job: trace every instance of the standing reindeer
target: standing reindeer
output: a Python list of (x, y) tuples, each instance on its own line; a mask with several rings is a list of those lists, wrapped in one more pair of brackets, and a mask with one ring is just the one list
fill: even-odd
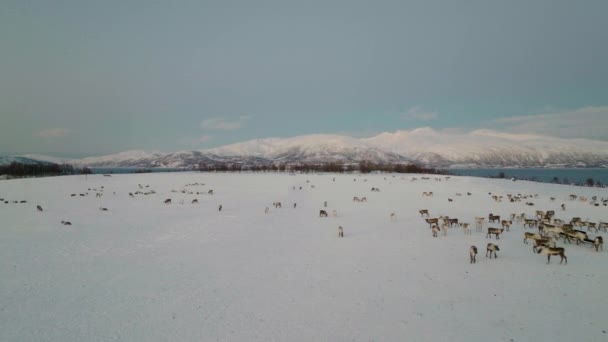
[(470, 258), (470, 263), (476, 263), (476, 256), (478, 252), (477, 247), (475, 246), (471, 246), (469, 250)]
[(338, 236), (342, 238), (344, 237), (343, 227), (341, 226), (339, 226), (338, 229)]

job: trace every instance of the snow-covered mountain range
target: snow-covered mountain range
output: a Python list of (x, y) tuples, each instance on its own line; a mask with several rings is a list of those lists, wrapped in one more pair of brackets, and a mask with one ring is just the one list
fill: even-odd
[[(416, 163), (424, 166), (445, 168), (446, 167), (608, 167), (608, 142), (584, 139), (566, 139), (544, 136), (505, 133), (486, 129), (463, 133), (439, 131), (429, 128), (420, 128), (410, 131), (387, 132), (371, 137), (361, 139), (337, 135), (308, 135), (289, 138), (276, 138), (258, 139), (205, 150), (169, 153), (137, 151), (129, 151), (111, 155), (64, 161), (78, 166), (101, 167), (196, 167), (201, 164), (209, 165), (230, 163), (234, 164), (251, 165), (278, 163), (327, 163), (331, 162), (354, 163), (366, 160), (378, 163)], [(53, 161), (50, 157), (37, 156), (39, 160)]]

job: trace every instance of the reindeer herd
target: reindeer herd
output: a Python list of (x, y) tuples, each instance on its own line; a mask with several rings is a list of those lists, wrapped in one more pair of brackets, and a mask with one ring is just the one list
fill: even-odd
[[(500, 215), (489, 213), (487, 217), (474, 217), (476, 232), (482, 232), (486, 225), (486, 238), (499, 240), (505, 231), (509, 232), (514, 223), (519, 224), (524, 230), (538, 230), (529, 232), (525, 231), (523, 242), (527, 245), (529, 240), (533, 242), (532, 252), (547, 256), (547, 263), (550, 263), (551, 256), (560, 256), (560, 263), (567, 264), (567, 258), (564, 247), (557, 247), (558, 241), (564, 244), (589, 245), (593, 247), (596, 252), (603, 251), (603, 239), (601, 235), (591, 237), (587, 234), (593, 230), (597, 233), (602, 230), (608, 232), (608, 221), (592, 222), (576, 217), (571, 218), (567, 224), (564, 220), (556, 218), (556, 212), (552, 210), (545, 211), (537, 210), (530, 218), (525, 213), (509, 215), (508, 219), (501, 219)], [(458, 223), (458, 219), (442, 215), (431, 217), (429, 209), (419, 209), (419, 214), (429, 226), (432, 237), (437, 238), (440, 234), (447, 237), (447, 231)], [(510, 202), (517, 202), (523, 199), (539, 198), (539, 194), (529, 195), (513, 195), (509, 194), (505, 196), (488, 193), (495, 202), (501, 202), (505, 197)], [(498, 245), (493, 243), (488, 243), (486, 249), (486, 257), (497, 258), (497, 252), (501, 250)], [(469, 247), (470, 263), (476, 263), (477, 247), (473, 245)], [(460, 222), (459, 224), (465, 235), (471, 235), (470, 223)], [(588, 200), (585, 198), (581, 199), (575, 195), (570, 195), (568, 199), (583, 201)], [(596, 197), (593, 197), (594, 205), (598, 203), (605, 203), (604, 199), (598, 202)], [(429, 192), (423, 192), (423, 196), (429, 196)], [(560, 207), (565, 211), (565, 204)], [(553, 196), (550, 201), (556, 201)], [(492, 224), (501, 226), (491, 226)], [(587, 231), (582, 230), (584, 227)]]
[[(528, 245), (528, 241), (532, 241), (534, 253), (546, 255), (548, 264), (551, 256), (560, 256), (561, 262), (568, 263), (564, 247), (557, 247), (558, 243), (564, 244), (590, 245), (598, 252), (603, 250), (603, 239), (602, 235), (588, 236), (593, 230), (596, 234), (601, 231), (608, 232), (608, 221), (592, 222), (575, 216), (568, 221), (557, 218), (555, 210), (535, 210), (534, 214), (514, 213), (505, 217), (491, 212), (486, 216), (475, 216), (472, 223), (464, 222), (458, 218), (444, 215), (431, 216), (431, 209), (419, 209), (420, 216), (429, 226), (432, 237), (447, 236), (450, 230), (460, 228), (466, 236), (474, 234), (471, 226), (475, 225), (475, 232), (482, 233), (485, 227), (486, 239), (500, 240), (506, 232), (509, 233), (515, 225), (524, 229), (524, 244)], [(185, 184), (182, 189), (174, 189), (169, 192), (181, 197), (176, 200), (183, 205), (187, 199), (191, 205), (199, 204), (199, 195), (214, 195), (213, 189), (199, 189), (206, 184), (197, 182)], [(538, 201), (539, 194), (502, 194), (487, 193), (495, 203), (508, 202), (524, 202), (530, 206), (534, 205), (533, 201)], [(594, 196), (590, 199), (572, 194), (568, 197), (568, 201), (578, 201), (596, 206), (608, 206), (608, 200)], [(128, 196), (134, 199), (140, 196), (152, 196), (158, 193), (148, 185), (137, 184), (136, 190), (128, 192)], [(99, 201), (104, 201), (105, 187), (89, 188), (84, 192), (71, 193), (69, 197), (88, 197), (92, 192)], [(338, 217), (337, 209), (327, 209), (329, 201), (323, 201), (323, 209), (319, 209), (319, 218)], [(486, 258), (497, 258), (497, 252), (501, 250), (497, 244), (488, 243), (486, 247)], [(476, 263), (477, 246), (469, 246), (470, 263)], [(351, 198), (353, 203), (367, 203), (367, 197), (359, 194)], [(281, 201), (274, 201), (271, 206), (276, 210), (283, 208)], [(457, 192), (454, 198), (448, 197), (449, 202), (462, 198), (464, 193)], [(423, 191), (422, 197), (434, 197), (433, 191)], [(167, 198), (162, 201), (166, 206), (174, 203), (173, 198)], [(394, 211), (389, 214), (390, 221), (397, 221), (397, 215)], [(339, 225), (338, 236), (344, 238), (344, 228)], [(98, 205), (99, 211), (109, 212), (108, 207)], [(435, 181), (449, 180), (450, 177), (440, 178), (435, 176)], [(379, 187), (372, 187), (370, 192), (379, 193)], [(307, 181), (308, 189), (315, 189), (315, 185)], [(39, 213), (44, 211), (41, 205), (36, 205), (36, 209)], [(72, 225), (68, 220), (62, 220), (62, 225)], [(565, 212), (565, 203), (560, 205), (561, 213)], [(28, 203), (24, 200), (13, 200), (14, 203)], [(11, 203), (8, 199), (0, 198), (0, 202)], [(266, 206), (264, 212), (270, 214), (270, 206)], [(222, 211), (223, 207), (220, 203), (217, 211)], [(421, 177), (422, 180), (430, 180), (430, 177)], [(293, 209), (297, 209), (297, 204), (293, 202)], [(551, 197), (549, 201), (554, 202), (556, 197)], [(466, 196), (471, 196), (472, 192), (466, 192)], [(410, 181), (418, 181), (414, 176)], [(299, 190), (304, 189), (299, 185)], [(334, 176), (332, 182), (336, 181)]]

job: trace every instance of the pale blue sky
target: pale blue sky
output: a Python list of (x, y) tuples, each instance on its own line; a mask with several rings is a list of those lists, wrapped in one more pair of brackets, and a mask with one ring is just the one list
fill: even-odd
[[(206, 148), (255, 138), (291, 136), (314, 133), (334, 133), (365, 137), (379, 132), (428, 126), (437, 129), (469, 130), (479, 128), (608, 140), (608, 68), (608, 1), (561, 1), (557, 0), (499, 1), (246, 1), (44, 1), (4, 0), (0, 4), (0, 153), (37, 153), (77, 157), (137, 149), (171, 151)], [(576, 132), (568, 128), (576, 120)], [(518, 120), (504, 119), (524, 115)]]

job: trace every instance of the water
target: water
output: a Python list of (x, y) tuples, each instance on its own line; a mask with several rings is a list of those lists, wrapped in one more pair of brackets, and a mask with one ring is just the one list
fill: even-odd
[(608, 168), (583, 168), (561, 169), (537, 168), (502, 168), (500, 169), (447, 169), (447, 171), (455, 175), (460, 175), (482, 177), (495, 177), (502, 173), (508, 178), (514, 178), (522, 180), (530, 180), (542, 182), (554, 182), (557, 177), (558, 183), (569, 184), (587, 184), (587, 180), (591, 178), (596, 183), (600, 183), (604, 185), (608, 185)]

